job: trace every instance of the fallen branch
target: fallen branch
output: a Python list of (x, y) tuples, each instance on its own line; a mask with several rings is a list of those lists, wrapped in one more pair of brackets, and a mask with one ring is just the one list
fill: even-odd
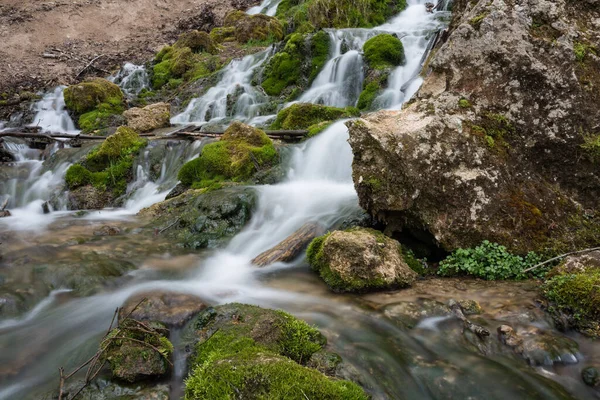
[(101, 54), (90, 61), (76, 76), (77, 78), (85, 72), (89, 67), (93, 65), (93, 63), (105, 55)]
[(525, 273), (556, 260), (563, 258), (570, 255), (576, 254), (585, 253), (597, 250), (600, 250), (600, 247), (596, 247), (592, 248), (589, 248), (577, 251), (575, 251), (563, 254), (552, 258), (541, 263), (535, 265), (524, 270), (523, 269), (523, 273)]
[(160, 234), (174, 226), (177, 222), (178, 223), (181, 218), (179, 217), (177, 217), (175, 221), (166, 227), (160, 230), (159, 233)]

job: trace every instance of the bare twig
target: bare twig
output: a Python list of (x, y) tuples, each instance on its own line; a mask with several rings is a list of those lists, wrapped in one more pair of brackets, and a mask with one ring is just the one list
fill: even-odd
[(577, 251), (575, 251), (567, 253), (557, 256), (538, 264), (524, 270), (523, 269), (523, 273), (525, 273), (544, 265), (556, 260), (563, 258), (570, 255), (576, 254), (585, 253), (597, 250), (600, 250), (600, 247), (596, 247), (592, 248), (589, 248)]
[(177, 217), (174, 222), (159, 231), (159, 234), (161, 234), (165, 231), (169, 229), (175, 225), (177, 223), (178, 223), (181, 218), (182, 217)]
[(75, 76), (78, 77), (84, 73), (89, 67), (93, 65), (93, 63), (105, 55), (101, 54), (90, 61), (90, 62)]
[(62, 400), (63, 394), (63, 389), (65, 380), (64, 373), (64, 368), (62, 367), (59, 368), (60, 378), (59, 389), (58, 400)]

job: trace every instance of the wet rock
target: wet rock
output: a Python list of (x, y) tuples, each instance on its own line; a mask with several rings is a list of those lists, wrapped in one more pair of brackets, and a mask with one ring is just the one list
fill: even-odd
[(414, 328), (422, 320), (433, 317), (447, 316), (451, 314), (450, 308), (445, 304), (435, 300), (427, 299), (419, 299), (413, 302), (397, 302), (386, 305), (383, 309), (383, 314), (388, 318), (394, 321), (400, 325), (407, 328)]
[(586, 385), (594, 387), (596, 387), (600, 385), (600, 373), (597, 367), (587, 367), (586, 368), (582, 370), (581, 375), (582, 379)]
[(377, 231), (370, 229), (358, 228), (346, 231), (336, 231), (316, 239), (311, 243), (307, 251), (308, 260), (312, 267), (323, 279), (332, 290), (340, 292), (355, 292), (386, 289), (410, 286), (418, 275), (404, 262), (399, 243)]
[(337, 376), (340, 367), (342, 362), (342, 358), (338, 354), (321, 350), (312, 355), (307, 364), (307, 367), (313, 368), (328, 376)]
[(465, 299), (461, 300), (456, 301), (460, 306), (462, 310), (462, 312), (466, 315), (472, 315), (481, 314), (483, 310), (482, 309), (480, 305), (477, 301), (469, 299)]
[(127, 121), (128, 126), (138, 132), (146, 132), (161, 128), (170, 126), (170, 105), (166, 103), (155, 103), (142, 108), (135, 107), (125, 111), (123, 114)]
[[(402, 111), (382, 111), (349, 123), (353, 160), (353, 177), (361, 206), (386, 225), (386, 232), (421, 233), (446, 250), (474, 247), (485, 239), (502, 244), (514, 252), (544, 251), (550, 248), (557, 253), (598, 245), (600, 177), (597, 161), (587, 152), (577, 161), (571, 157), (585, 148), (592, 151), (600, 120), (592, 105), (598, 103), (600, 60), (580, 49), (597, 41), (598, 29), (577, 28), (577, 20), (590, 21), (592, 14), (589, 7), (579, 12), (574, 2), (538, 2), (535, 7), (521, 7), (515, 3), (478, 1), (457, 3), (448, 40), (435, 51), (428, 62), (432, 70), (415, 99)], [(577, 62), (572, 37), (578, 37), (580, 54)], [(537, 29), (531, 21), (540, 21), (544, 28)]]
[(159, 217), (151, 224), (165, 235), (173, 238), (186, 247), (197, 248), (216, 247), (240, 231), (250, 219), (257, 199), (256, 193), (251, 187), (233, 186), (211, 191), (197, 190), (189, 190), (182, 195), (142, 210), (141, 215)]
[(315, 237), (323, 233), (325, 229), (318, 223), (314, 222), (310, 222), (305, 224), (295, 232), (274, 247), (260, 254), (252, 260), (252, 264), (262, 267), (278, 262), (286, 262), (291, 261), (297, 257)]
[(200, 298), (187, 294), (171, 292), (151, 292), (136, 294), (128, 299), (120, 310), (119, 315), (120, 320), (126, 316), (139, 321), (157, 321), (163, 323), (168, 326), (173, 326), (178, 327), (182, 326), (194, 316), (207, 307)]
[(168, 200), (178, 196), (184, 193), (184, 192), (189, 188), (181, 183), (178, 183), (167, 195), (165, 199), (166, 200)]
[(11, 215), (10, 211), (8, 210), (0, 210), (0, 218), (6, 217), (10, 217)]
[(100, 228), (100, 229), (96, 230), (93, 232), (94, 236), (113, 236), (118, 235), (121, 233), (121, 229), (115, 226), (105, 225)]
[(164, 325), (157, 322), (147, 322), (142, 324), (130, 319), (121, 320), (118, 327), (109, 333), (101, 346), (106, 349), (106, 359), (110, 366), (113, 377), (131, 383), (148, 379), (164, 377), (170, 370), (170, 363), (169, 359), (173, 351), (173, 346), (167, 338), (168, 332)]
[(68, 198), (68, 209), (73, 210), (99, 210), (109, 206), (113, 202), (113, 197), (111, 193), (106, 191), (101, 190), (91, 185), (87, 185), (69, 191)]
[(0, 163), (5, 163), (17, 161), (14, 155), (10, 152), (4, 148), (0, 141)]
[[(156, 385), (146, 384), (140, 385), (135, 383), (134, 385), (121, 382), (116, 382), (105, 378), (101, 378), (93, 381), (76, 397), (81, 400), (122, 400), (125, 398), (129, 400), (169, 400), (170, 396), (170, 390), (168, 385), (164, 384)], [(82, 388), (85, 382), (82, 380), (78, 380), (66, 385), (62, 398), (70, 398)], [(54, 393), (52, 399), (58, 400), (58, 393)]]
[(542, 365), (565, 364), (572, 364), (578, 362), (578, 347), (577, 343), (568, 338), (549, 331), (543, 331), (534, 327), (529, 327), (516, 332), (511, 326), (503, 325), (497, 329), (499, 340), (527, 361), (530, 365), (537, 366)]

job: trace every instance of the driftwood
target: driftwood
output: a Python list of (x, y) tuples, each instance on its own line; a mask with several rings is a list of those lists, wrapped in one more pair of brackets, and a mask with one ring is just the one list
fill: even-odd
[(463, 312), (461, 305), (457, 302), (451, 299), (449, 305), (451, 310), (456, 317), (463, 322), (464, 328), (476, 334), (481, 339), (490, 335), (490, 332), (485, 328), (479, 325), (473, 323), (467, 319)]
[(314, 222), (310, 222), (305, 224), (299, 229), (274, 247), (273, 248), (262, 253), (252, 260), (252, 263), (257, 266), (262, 267), (267, 266), (276, 262), (283, 262), (290, 261), (297, 257), (308, 244), (316, 237), (324, 232), (324, 228), (318, 223)]

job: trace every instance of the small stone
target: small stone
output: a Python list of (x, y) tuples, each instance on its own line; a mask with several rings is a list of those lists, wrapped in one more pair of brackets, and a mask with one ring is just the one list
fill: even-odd
[(582, 379), (586, 385), (594, 387), (598, 386), (600, 383), (600, 373), (596, 367), (589, 366), (582, 370), (581, 375)]
[(121, 233), (121, 231), (118, 227), (106, 225), (100, 228), (100, 229), (93, 232), (94, 236), (113, 236), (117, 235)]

